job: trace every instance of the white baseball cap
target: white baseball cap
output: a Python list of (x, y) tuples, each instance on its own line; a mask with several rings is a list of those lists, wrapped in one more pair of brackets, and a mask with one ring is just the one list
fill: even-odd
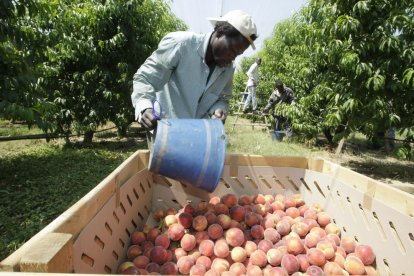
[(256, 26), (251, 16), (243, 11), (239, 10), (233, 10), (221, 17), (208, 17), (207, 19), (215, 26), (217, 22), (227, 22), (235, 28), (249, 41), (252, 48), (256, 50), (253, 40), (251, 39), (251, 35), (257, 35), (257, 31)]

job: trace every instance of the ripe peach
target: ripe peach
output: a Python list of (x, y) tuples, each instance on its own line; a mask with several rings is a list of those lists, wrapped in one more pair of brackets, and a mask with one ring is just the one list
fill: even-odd
[(194, 235), (188, 234), (184, 234), (180, 242), (181, 248), (183, 248), (186, 252), (190, 251), (194, 249), (196, 245), (196, 239)]
[(155, 242), (156, 237), (159, 235), (160, 235), (160, 230), (157, 228), (152, 228), (152, 230), (151, 228), (147, 234), (147, 240), (153, 242)]
[(209, 269), (209, 271), (208, 269), (204, 275), (205, 276), (220, 276), (220, 274), (215, 271), (211, 269)]
[(325, 274), (321, 267), (319, 267), (315, 265), (312, 265), (308, 267), (306, 271), (306, 274), (310, 276), (324, 276)]
[(317, 234), (320, 239), (324, 239), (322, 238), (326, 237), (327, 234), (324, 229), (323, 229), (319, 227), (314, 227), (310, 229), (309, 233), (313, 233)]
[(253, 225), (251, 228), (251, 234), (254, 239), (263, 239), (264, 235), (264, 228), (260, 225)]
[(221, 202), (224, 204), (229, 208), (230, 208), (236, 205), (238, 201), (236, 195), (232, 194), (225, 194), (223, 197), (222, 195)]
[(281, 263), (282, 258), (284, 254), (283, 253), (282, 251), (277, 248), (272, 248), (268, 250), (266, 254), (268, 263), (273, 266), (279, 266)]
[(231, 265), (229, 269), (229, 273), (230, 272), (235, 276), (240, 276), (246, 274), (246, 268), (242, 263), (236, 262), (232, 264)]
[(349, 273), (353, 275), (361, 275), (365, 273), (365, 267), (363, 263), (357, 256), (349, 255), (348, 255), (345, 260), (344, 265), (345, 270)]
[(165, 262), (160, 268), (160, 274), (163, 275), (177, 275), (178, 273), (178, 269), (177, 265), (173, 262)]
[(255, 250), (250, 256), (250, 260), (251, 264), (256, 265), (262, 268), (266, 266), (267, 262), (267, 258), (266, 253), (261, 250)]
[(195, 217), (192, 222), (193, 229), (197, 231), (202, 231), (206, 229), (208, 225), (208, 222), (205, 216), (199, 215)]
[(325, 274), (328, 275), (344, 275), (343, 272), (343, 270), (341, 266), (335, 262), (331, 262), (331, 261), (325, 264), (323, 268)]
[(174, 208), (170, 207), (171, 208), (167, 208), (164, 213), (165, 213), (165, 216), (171, 215), (175, 215), (177, 212), (178, 211)]
[(311, 248), (316, 247), (317, 244), (320, 240), (319, 235), (316, 233), (310, 233), (305, 236), (304, 243), (307, 248)]
[(339, 227), (334, 223), (331, 222), (326, 225), (324, 229), (325, 229), (326, 234), (335, 234), (339, 236), (341, 236), (341, 231)]
[(361, 244), (356, 246), (355, 251), (356, 255), (358, 256), (365, 266), (368, 266), (374, 263), (376, 256), (371, 246), (369, 245), (368, 245)]
[(183, 212), (179, 214), (178, 215), (178, 223), (182, 225), (186, 229), (191, 227), (193, 222), (193, 218), (189, 213)]
[(259, 193), (260, 194), (258, 194), (254, 196), (253, 197), (253, 203), (258, 204), (263, 204), (265, 203), (265, 199), (264, 195)]
[(230, 255), (231, 255), (231, 259), (235, 262), (240, 262), (240, 263), (245, 261), (247, 257), (247, 255), (246, 250), (239, 246), (232, 248)]
[(322, 227), (326, 227), (330, 222), (331, 224), (331, 217), (325, 212), (321, 212), (317, 213), (317, 220), (318, 224)]
[(242, 206), (246, 205), (250, 205), (252, 202), (252, 197), (249, 195), (243, 194), (245, 195), (241, 195), (238, 200), (238, 204)]
[(217, 223), (222, 226), (222, 227), (224, 230), (229, 228), (231, 223), (231, 219), (229, 215), (223, 214), (219, 214), (217, 217), (216, 223)]
[(277, 242), (281, 239), (281, 237), (278, 231), (274, 228), (266, 228), (264, 232), (264, 239), (267, 240), (271, 241), (273, 244)]
[(209, 238), (207, 231), (199, 231), (201, 232), (196, 232), (194, 236), (195, 236), (197, 245), (198, 245), (204, 240), (210, 239)]
[(261, 240), (259, 241), (257, 246), (259, 250), (261, 250), (266, 253), (272, 248), (273, 248), (273, 243), (271, 241), (267, 240)]
[(340, 245), (345, 251), (346, 253), (350, 253), (354, 252), (357, 245), (357, 243), (353, 237), (349, 236), (345, 236), (341, 238)]
[(259, 223), (259, 215), (253, 212), (246, 212), (245, 217), (245, 221), (246, 225), (250, 226), (251, 227)]
[(215, 256), (219, 258), (225, 258), (230, 254), (230, 250), (228, 245), (225, 239), (220, 239), (216, 241), (213, 249), (214, 253)]
[(131, 260), (140, 255), (143, 253), (141, 246), (132, 244), (132, 245), (129, 246), (127, 252), (127, 257), (130, 261)]
[(173, 256), (174, 254), (174, 258), (173, 259), (177, 261), (182, 257), (185, 256), (187, 256), (188, 252), (181, 248), (176, 248), (174, 251)]
[(222, 203), (217, 203), (214, 207), (214, 212), (217, 216), (221, 214), (229, 214), (229, 207), (226, 207), (228, 206)]
[(341, 268), (344, 268), (344, 264), (345, 258), (344, 256), (337, 252), (336, 252), (333, 258), (330, 259), (330, 262), (334, 262), (338, 264)]
[(214, 240), (215, 240), (223, 236), (223, 229), (221, 225), (217, 224), (213, 224), (209, 226), (207, 231), (210, 238)]
[(289, 275), (299, 271), (299, 267), (300, 269), (299, 263), (297, 259), (294, 255), (290, 254), (287, 254), (282, 257), (281, 266), (281, 267), (285, 269)]
[(181, 274), (189, 274), (191, 268), (194, 264), (194, 259), (189, 256), (184, 256), (179, 259), (178, 258), (177, 265), (178, 269)]
[(241, 246), (244, 242), (245, 241), (243, 231), (238, 228), (231, 228), (227, 230), (225, 234), (225, 238), (227, 242), (229, 245), (234, 247)]
[(306, 254), (298, 254), (296, 257), (299, 263), (299, 271), (303, 272), (307, 272), (306, 271), (310, 265), (308, 260)]
[(204, 266), (195, 264), (195, 265), (192, 266), (189, 273), (190, 276), (203, 276), (205, 274), (206, 270)]
[(300, 214), (299, 210), (295, 207), (290, 207), (285, 210), (286, 214), (287, 215), (291, 217), (292, 218), (296, 218), (296, 217), (300, 216)]
[(248, 257), (250, 257), (253, 252), (257, 250), (257, 244), (250, 240), (246, 240), (244, 247), (244, 248), (246, 251)]
[(196, 264), (201, 265), (205, 267), (206, 271), (210, 269), (212, 261), (211, 260), (209, 257), (203, 255), (203, 256), (198, 257), (196, 261)]
[(150, 254), (150, 259), (151, 261), (160, 265), (164, 264), (167, 260), (168, 258), (168, 254), (165, 248), (160, 246), (156, 246), (152, 248)]
[(159, 209), (155, 211), (153, 215), (154, 219), (156, 219), (154, 220), (158, 222), (160, 221), (164, 218), (165, 214), (163, 210), (161, 209)]
[(269, 270), (269, 275), (267, 276), (288, 276), (288, 274), (286, 270), (284, 268), (280, 267), (274, 267)]
[(334, 257), (335, 255), (335, 249), (330, 241), (326, 240), (322, 240), (317, 243), (316, 248), (320, 249), (323, 253), (325, 255), (325, 259), (328, 260)]
[(153, 272), (157, 273), (160, 272), (160, 265), (156, 263), (152, 262), (150, 262), (145, 269), (146, 271), (147, 269), (148, 273), (153, 273)]
[(170, 214), (170, 215), (165, 216), (164, 221), (166, 226), (168, 227), (175, 223), (177, 223), (177, 219), (175, 215)]
[(136, 267), (140, 268), (145, 269), (145, 267), (149, 264), (150, 260), (149, 258), (143, 255), (140, 255), (133, 259), (133, 262)]
[(211, 240), (204, 240), (200, 243), (199, 248), (199, 250), (202, 255), (208, 256), (208, 257), (213, 255), (214, 253), (213, 248), (214, 250), (214, 242)]
[(217, 196), (213, 196), (215, 197), (210, 198), (209, 203), (215, 205), (221, 202), (221, 198)]
[(228, 271), (230, 266), (229, 262), (225, 259), (221, 258), (216, 258), (212, 261), (211, 268), (211, 269), (215, 271), (220, 274), (225, 271)]
[(314, 209), (308, 207), (308, 209), (306, 209), (303, 215), (304, 218), (307, 219), (312, 219), (317, 220), (318, 214)]
[(196, 214), (201, 215), (199, 214), (204, 214), (207, 210), (208, 203), (205, 201), (201, 201), (197, 203), (195, 208), (196, 210)]
[(314, 248), (310, 248), (307, 252), (306, 254), (309, 262), (312, 265), (320, 266), (321, 267), (326, 263), (326, 259), (324, 254), (320, 249)]
[(374, 267), (370, 266), (365, 266), (365, 271), (366, 275), (377, 275), (377, 272)]
[(236, 205), (232, 207), (231, 208), (229, 211), (230, 217), (234, 220), (239, 222), (244, 221), (245, 217), (245, 212), (246, 214), (245, 208), (239, 205)]
[(288, 238), (286, 241), (287, 250), (289, 254), (297, 255), (302, 253), (306, 251), (305, 250), (304, 246), (299, 238), (295, 238), (291, 237), (293, 238)]
[(209, 226), (210, 225), (216, 223), (217, 216), (216, 216), (214, 212), (210, 211), (206, 212), (204, 215), (206, 218)]
[(168, 228), (168, 232), (167, 232), (170, 239), (170, 240), (174, 241), (178, 241), (179, 240), (183, 237), (185, 229), (184, 228), (181, 224), (177, 223), (175, 223)]
[(122, 270), (121, 274), (130, 275), (138, 275), (139, 273), (139, 268), (135, 267), (137, 266), (131, 265), (133, 266), (129, 266)]
[(190, 214), (192, 216), (194, 216), (196, 211), (195, 207), (191, 204), (190, 203), (186, 204), (183, 208), (183, 212)]
[(168, 248), (170, 244), (170, 240), (167, 233), (165, 233), (156, 237), (155, 242), (154, 241), (155, 246), (161, 246), (167, 249)]
[(266, 215), (267, 213), (267, 212), (266, 208), (264, 204), (255, 204), (253, 207), (253, 212), (254, 212), (260, 216), (262, 217)]
[(131, 244), (140, 244), (144, 241), (146, 240), (146, 236), (144, 232), (140, 231), (133, 231), (130, 236), (130, 240)]
[(118, 269), (118, 273), (121, 274), (125, 274), (123, 273), (127, 268), (131, 267), (134, 267), (135, 266), (133, 262), (129, 261), (124, 261), (126, 262), (122, 262), (119, 266)]
[(282, 237), (283, 236), (288, 235), (291, 230), (291, 226), (289, 222), (281, 220), (276, 225), (276, 229)]
[(335, 251), (337, 247), (337, 246), (341, 245), (340, 244), (341, 239), (337, 235), (333, 234), (329, 234), (323, 239), (330, 241), (334, 247)]
[(296, 222), (291, 226), (291, 230), (296, 233), (302, 238), (303, 238), (307, 235), (309, 231), (309, 227), (306, 223), (302, 222)]

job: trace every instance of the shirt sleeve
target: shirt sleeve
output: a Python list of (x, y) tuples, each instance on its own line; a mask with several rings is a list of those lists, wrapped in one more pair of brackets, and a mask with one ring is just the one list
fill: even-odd
[(136, 120), (144, 109), (152, 108), (152, 101), (155, 97), (155, 92), (161, 90), (163, 86), (167, 83), (172, 73), (176, 67), (180, 58), (180, 46), (181, 44), (174, 39), (173, 35), (167, 34), (161, 41), (158, 47), (144, 63), (133, 76), (133, 92), (131, 96), (132, 103), (135, 109), (135, 118)]
[(254, 72), (257, 66), (257, 65), (255, 62), (254, 65), (253, 63), (249, 69), (246, 74), (250, 79), (254, 79)]

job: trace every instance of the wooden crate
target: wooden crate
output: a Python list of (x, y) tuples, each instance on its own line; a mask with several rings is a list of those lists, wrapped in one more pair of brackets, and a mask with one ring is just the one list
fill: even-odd
[(146, 223), (153, 224), (152, 212), (158, 208), (179, 207), (189, 202), (195, 203), (201, 200), (207, 200), (213, 196), (221, 196), (227, 193), (242, 194), (285, 194), (301, 193), (308, 204), (319, 203), (331, 216), (336, 224), (340, 226), (343, 235), (350, 235), (356, 238), (359, 242), (373, 246), (377, 257), (377, 271), (382, 275), (411, 275), (413, 270), (412, 265), (414, 258), (414, 196), (396, 189), (325, 160), (316, 158), (243, 155), (227, 155), (222, 177), (216, 190), (210, 194), (204, 191), (152, 173), (147, 170), (149, 151), (138, 151), (130, 157), (85, 196), (4, 260), (0, 264), (0, 271), (18, 274), (25, 272), (30, 275), (34, 272), (51, 272), (89, 274), (103, 274), (116, 273), (118, 265), (125, 259), (130, 234), (136, 227), (141, 227)]

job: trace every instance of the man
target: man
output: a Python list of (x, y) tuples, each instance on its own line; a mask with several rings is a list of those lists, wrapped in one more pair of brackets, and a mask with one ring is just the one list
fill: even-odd
[[(276, 88), (272, 93), (268, 101), (268, 104), (264, 107), (264, 112), (268, 112), (271, 108), (273, 108), (275, 104), (280, 103), (292, 104), (295, 100), (294, 94), (292, 89), (288, 87), (285, 86), (282, 81), (278, 80), (275, 83), (275, 88)], [(274, 115), (275, 120), (274, 129), (276, 131), (280, 131), (284, 122), (287, 124), (288, 131), (291, 131), (290, 121), (286, 117), (277, 115)]]
[(232, 95), (232, 80), (235, 68), (233, 62), (237, 56), (242, 54), (250, 45), (255, 50), (254, 41), (257, 37), (256, 25), (249, 14), (239, 10), (234, 10), (219, 18), (208, 18), (215, 28), (212, 33), (202, 34), (190, 32), (175, 32), (167, 34), (161, 41), (158, 47), (138, 70), (133, 79), (133, 92), (131, 97), (135, 112), (136, 118), (146, 130), (154, 130), (160, 117), (153, 111), (155, 101), (160, 104), (163, 118), (218, 118), (225, 122), (228, 110), (228, 102)]
[(246, 74), (248, 77), (247, 87), (248, 91), (248, 95), (244, 105), (243, 112), (243, 113), (247, 113), (250, 103), (251, 100), (252, 102), (253, 110), (251, 111), (256, 112), (257, 108), (256, 87), (258, 85), (259, 79), (259, 72), (258, 68), (261, 63), (261, 58), (258, 58), (255, 63), (253, 63), (249, 69)]

